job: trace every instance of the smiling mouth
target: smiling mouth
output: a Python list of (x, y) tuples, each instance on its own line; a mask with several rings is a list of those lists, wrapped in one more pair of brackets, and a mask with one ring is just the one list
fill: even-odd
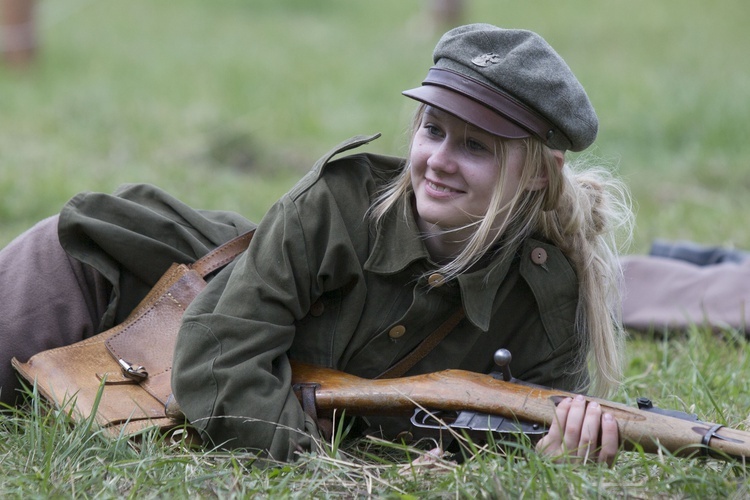
[(461, 191), (453, 189), (449, 187), (442, 185), (435, 184), (434, 182), (427, 180), (426, 182), (428, 186), (431, 189), (438, 192), (445, 193), (460, 193)]

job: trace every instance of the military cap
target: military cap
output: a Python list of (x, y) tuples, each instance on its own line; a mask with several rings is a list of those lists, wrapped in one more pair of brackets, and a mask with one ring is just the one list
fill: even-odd
[(444, 110), (486, 131), (505, 138), (514, 139), (536, 136), (552, 149), (580, 151), (592, 144), (598, 131), (598, 119), (586, 92), (563, 59), (542, 37), (532, 31), (501, 28), (487, 24), (472, 24), (452, 29), (442, 36), (435, 48), (433, 56), (434, 64), (420, 87), (402, 92), (406, 96)]

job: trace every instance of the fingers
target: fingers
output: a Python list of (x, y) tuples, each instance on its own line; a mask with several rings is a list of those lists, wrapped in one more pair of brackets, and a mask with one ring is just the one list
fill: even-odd
[(566, 432), (568, 417), (572, 404), (572, 399), (566, 398), (558, 404), (555, 410), (555, 421), (551, 427), (548, 436), (550, 438), (550, 442), (559, 443), (559, 446), (562, 446), (564, 437)]
[[(581, 458), (587, 457), (589, 452), (589, 448), (587, 443), (590, 443), (589, 433), (585, 426), (592, 425), (591, 419), (587, 420), (588, 409), (585, 398), (578, 394), (573, 400), (569, 411), (565, 426), (564, 443), (565, 449), (570, 451)], [(599, 434), (595, 434), (594, 443), (596, 442)], [(598, 422), (593, 424), (597, 426), (598, 433)]]
[(601, 440), (601, 447), (599, 452), (598, 461), (601, 463), (607, 463), (610, 467), (613, 466), (619, 449), (619, 433), (617, 423), (612, 414), (606, 413), (602, 416), (601, 427), (602, 425)]
[(578, 447), (569, 449), (576, 449), (576, 454), (583, 462), (587, 462), (596, 453), (596, 449), (599, 439), (600, 424), (602, 416), (602, 411), (600, 406), (597, 402), (593, 402), (587, 405), (584, 400), (582, 404), (582, 408), (583, 415), (580, 429), (576, 428), (571, 428), (571, 434), (578, 435)]
[(569, 411), (572, 404), (572, 398), (564, 398), (556, 407), (554, 420), (547, 434), (538, 442), (536, 447), (537, 451), (549, 456), (558, 456), (564, 454), (563, 446), (563, 438), (565, 434), (565, 430)]
[(601, 406), (596, 402), (587, 403), (586, 399), (579, 395), (572, 399), (567, 398), (559, 403), (555, 410), (555, 420), (548, 433), (537, 445), (537, 450), (544, 454), (570, 461), (607, 463), (610, 467), (614, 463), (619, 447), (619, 435), (616, 421), (611, 414), (603, 412)]

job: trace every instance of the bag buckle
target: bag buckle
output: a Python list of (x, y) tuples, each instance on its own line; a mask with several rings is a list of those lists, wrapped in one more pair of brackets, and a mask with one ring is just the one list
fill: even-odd
[(122, 359), (118, 359), (118, 362), (121, 367), (124, 376), (133, 380), (140, 381), (144, 380), (148, 377), (148, 373), (143, 366), (135, 366)]

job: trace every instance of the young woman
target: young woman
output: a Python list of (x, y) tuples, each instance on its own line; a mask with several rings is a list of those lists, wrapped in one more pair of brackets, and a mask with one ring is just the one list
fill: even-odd
[[(419, 102), (407, 160), (363, 153), (333, 158), (376, 138), (359, 136), (333, 149), (263, 217), (248, 251), (215, 277), (186, 312), (175, 351), (172, 383), (175, 397), (193, 426), (216, 445), (261, 449), (278, 459), (292, 459), (296, 450), (308, 448), (319, 431), (301, 407), (291, 387), (290, 359), (332, 367), (364, 377), (378, 377), (451, 317), (461, 318), (449, 334), (405, 373), (414, 374), (455, 367), (486, 373), (493, 368), (492, 352), (503, 346), (513, 353), (512, 371), (519, 380), (604, 395), (620, 378), (621, 334), (617, 311), (618, 266), (612, 236), (630, 217), (618, 184), (600, 171), (565, 165), (565, 150), (582, 151), (594, 141), (599, 123), (587, 95), (564, 61), (542, 38), (531, 32), (475, 23), (446, 32), (434, 50), (434, 64), (421, 86), (403, 93)], [(120, 320), (172, 261), (188, 261), (252, 225), (232, 214), (198, 213), (148, 186), (133, 186), (113, 195), (80, 194), (54, 219), (35, 229), (37, 240), (49, 242), (62, 266), (84, 293), (77, 313), (86, 336)], [(597, 406), (578, 399), (562, 401), (557, 408), (558, 423), (537, 447), (545, 453), (613, 461), (617, 448), (617, 424)], [(28, 234), (16, 241), (0, 260), (39, 251)], [(369, 431), (397, 436), (405, 422), (372, 418)], [(62, 318), (65, 329), (78, 318)], [(59, 244), (51, 231), (58, 226)], [(48, 314), (40, 322), (49, 326)]]

